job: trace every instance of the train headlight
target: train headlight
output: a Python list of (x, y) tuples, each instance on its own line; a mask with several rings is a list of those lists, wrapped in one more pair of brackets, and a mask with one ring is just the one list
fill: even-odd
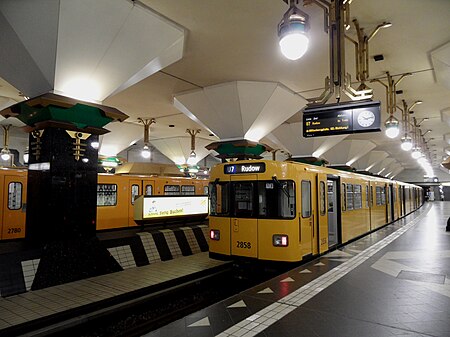
[(288, 237), (289, 236), (280, 234), (276, 234), (274, 235), (273, 236), (273, 245), (276, 247), (280, 246), (281, 247), (287, 247), (288, 245)]
[(212, 240), (216, 240), (216, 241), (220, 240), (220, 230), (216, 230), (212, 229), (211, 231), (210, 229), (210, 239)]

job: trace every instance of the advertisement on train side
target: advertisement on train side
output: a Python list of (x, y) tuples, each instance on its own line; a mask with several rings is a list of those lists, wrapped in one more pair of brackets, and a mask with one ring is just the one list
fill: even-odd
[(188, 216), (206, 214), (208, 213), (208, 196), (191, 196), (187, 197), (173, 196), (156, 197), (146, 196), (143, 201), (143, 219), (162, 218), (167, 217)]

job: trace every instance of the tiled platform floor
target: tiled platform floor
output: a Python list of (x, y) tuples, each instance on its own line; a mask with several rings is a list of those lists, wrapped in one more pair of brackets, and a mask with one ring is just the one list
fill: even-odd
[(68, 310), (110, 299), (116, 296), (153, 286), (223, 265), (224, 262), (209, 259), (207, 251), (195, 255), (180, 257), (174, 260), (155, 263), (137, 268), (131, 268), (123, 271), (74, 282), (5, 298), (0, 298), (0, 335), (8, 332), (8, 328), (33, 320), (62, 313)]
[(146, 335), (162, 337), (193, 336), (197, 337), (210, 336), (249, 336), (284, 337), (299, 336), (328, 337), (444, 336), (450, 336), (450, 233), (445, 233), (445, 226), (450, 213), (450, 202), (435, 202), (426, 204), (417, 212), (381, 230), (263, 284), (193, 314)]

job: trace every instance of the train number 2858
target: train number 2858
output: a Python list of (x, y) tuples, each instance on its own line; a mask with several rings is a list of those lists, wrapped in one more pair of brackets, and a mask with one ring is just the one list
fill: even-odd
[(251, 249), (251, 243), (249, 242), (237, 241), (237, 248), (242, 248)]

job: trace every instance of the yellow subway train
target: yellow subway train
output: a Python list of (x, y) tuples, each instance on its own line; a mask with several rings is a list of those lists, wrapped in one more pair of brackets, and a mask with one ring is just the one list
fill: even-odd
[(210, 214), (209, 218), (210, 236), (209, 246), (211, 258), (221, 259), (244, 258), (268, 261), (298, 262), (310, 256), (318, 255), (398, 219), (419, 208), (423, 202), (423, 193), (420, 187), (402, 182), (289, 161), (284, 162), (251, 160), (226, 163), (215, 166), (210, 173)]
[[(208, 194), (208, 181), (203, 179), (196, 179), (180, 177), (133, 175), (99, 174), (97, 188), (97, 219), (96, 226), (97, 230), (113, 229), (137, 226), (134, 220), (134, 201), (137, 195), (203, 195)], [(25, 230), (27, 170), (15, 169), (0, 169), (0, 240), (16, 239), (25, 238)]]

